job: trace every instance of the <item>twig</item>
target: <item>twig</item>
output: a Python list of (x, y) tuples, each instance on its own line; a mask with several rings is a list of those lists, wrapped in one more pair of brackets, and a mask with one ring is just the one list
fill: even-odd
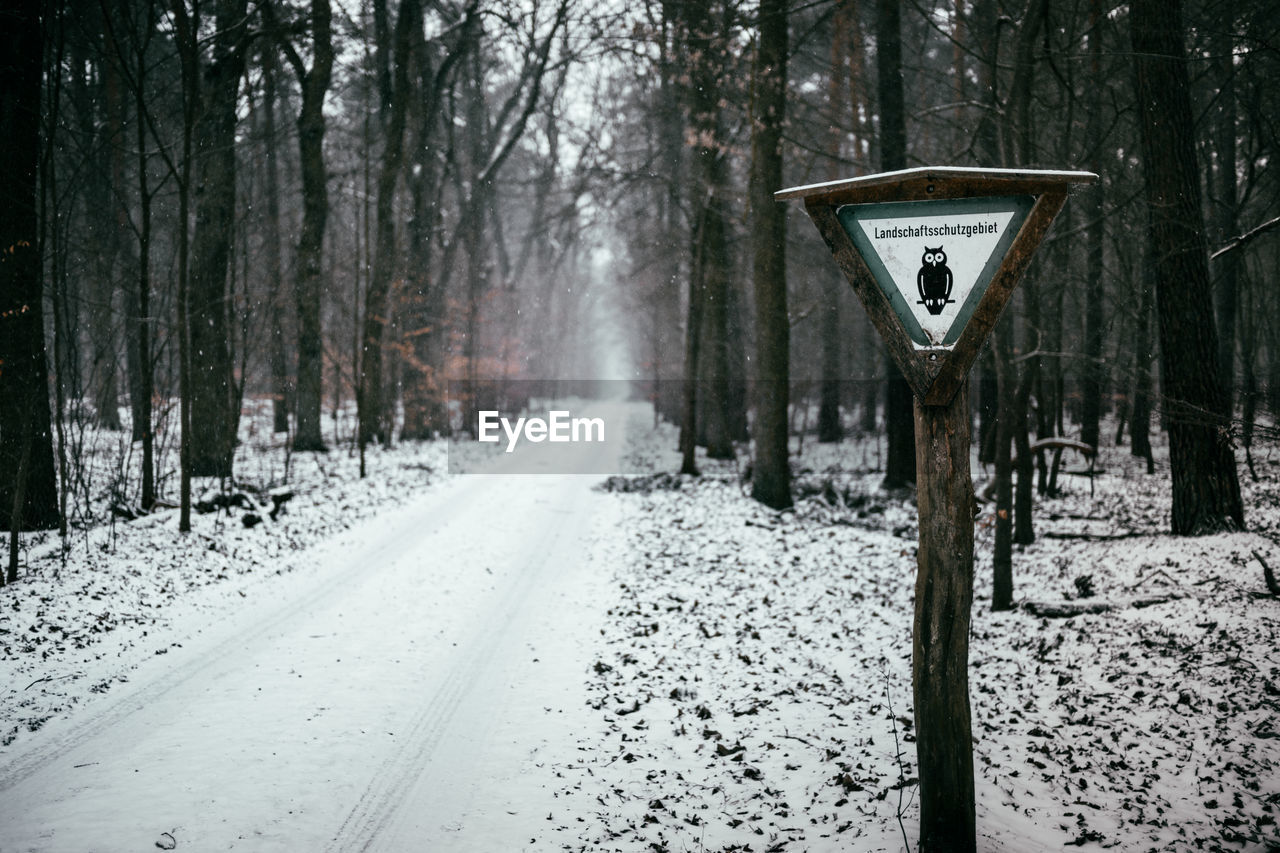
[(1253, 549), (1252, 553), (1262, 566), (1264, 571), (1264, 578), (1268, 591), (1274, 596), (1280, 598), (1280, 586), (1272, 569), (1269, 565), (1257, 551)]
[(895, 747), (895, 759), (899, 770), (898, 791), (898, 803), (896, 809), (896, 816), (903, 837), (905, 850), (910, 853), (911, 848), (902, 818), (903, 813), (902, 804), (902, 799), (906, 778), (902, 768), (901, 751), (896, 724), (896, 718), (894, 714), (889, 686), (889, 680), (887, 669), (882, 669), (882, 673), (885, 683), (885, 691)]
[(1152, 534), (1139, 531), (1129, 531), (1124, 533), (1110, 534), (1095, 534), (1083, 532), (1059, 531), (1047, 531), (1040, 535), (1050, 539), (1098, 541), (1112, 541), (1144, 537)]
[(1145, 584), (1154, 578), (1158, 577), (1162, 577), (1171, 584), (1177, 585), (1179, 583), (1167, 574), (1163, 569), (1158, 568), (1128, 587), (1128, 591), (1132, 591)]
[(1242, 247), (1270, 229), (1280, 226), (1280, 217), (1276, 217), (1261, 224), (1247, 232), (1232, 239), (1213, 253), (1210, 257), (1211, 261), (1234, 250)]

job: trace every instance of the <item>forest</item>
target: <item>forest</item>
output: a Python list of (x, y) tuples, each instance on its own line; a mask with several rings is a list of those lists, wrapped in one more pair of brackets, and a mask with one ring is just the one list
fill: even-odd
[[(762, 500), (786, 505), (775, 436), (806, 427), (812, 401), (818, 441), (879, 431), (886, 435), (885, 485), (912, 482), (910, 394), (811, 227), (770, 194), (785, 187), (920, 165), (1089, 169), (1101, 180), (1073, 195), (972, 374), (982, 461), (997, 466), (1002, 504), (1029, 522), (1030, 489), (1055, 490), (1061, 450), (1029, 449), (1042, 438), (1121, 443), (1149, 459), (1152, 429), (1170, 429), (1173, 444), (1220, 473), (1196, 478), (1171, 523), (1181, 533), (1242, 523), (1229, 450), (1242, 447), (1250, 467), (1261, 414), (1280, 406), (1280, 336), (1265, 281), (1277, 262), (1275, 174), (1277, 52), (1267, 4), (1219, 0), (1173, 4), (1078, 2), (648, 2), (641, 4), (430, 2), (23, 2), (6, 13), (4, 280), (0, 504), (19, 530), (90, 524), (104, 511), (82, 485), (86, 427), (128, 434), (131, 445), (112, 499), (136, 512), (190, 503), (192, 477), (229, 479), (247, 402), (270, 401), (273, 427), (296, 453), (424, 439), (449, 432), (448, 382), (462, 398), (477, 380), (628, 378), (682, 431), (687, 469), (695, 443), (719, 458), (754, 437)], [(358, 427), (326, 429), (326, 417), (351, 405)]]
[[(174, 0), (14, 0), (0, 9), (0, 413), (0, 526), (7, 541), (0, 620), (0, 841), (32, 849), (220, 848), (282, 832), (281, 849), (512, 849), (538, 841), (576, 850), (712, 849), (752, 851), (913, 848), (924, 851), (1082, 847), (1236, 850), (1274, 849), (1277, 667), (1280, 303), (1265, 288), (1280, 263), (1279, 48), (1272, 4), (1251, 0)], [(983, 182), (1007, 187), (1015, 273), (994, 272), (1007, 304), (972, 309), (985, 338), (933, 347), (967, 359), (931, 398), (912, 359), (931, 347), (884, 335), (887, 313), (843, 246), (862, 202), (822, 208), (814, 194), (857, 186), (888, 204)], [(612, 477), (531, 476), (501, 463), (523, 426), (528, 443), (582, 426)], [(952, 296), (947, 252), (924, 241), (918, 303), (937, 315)], [(544, 407), (554, 399), (589, 400), (582, 412)]]

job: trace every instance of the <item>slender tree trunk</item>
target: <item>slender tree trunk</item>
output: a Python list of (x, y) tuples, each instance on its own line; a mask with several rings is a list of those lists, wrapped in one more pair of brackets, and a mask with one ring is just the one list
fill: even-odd
[(21, 507), (21, 526), (26, 530), (58, 528), (60, 519), (53, 452), (43, 317), (43, 280), (39, 238), (37, 170), (40, 157), (40, 113), (43, 40), (40, 2), (24, 0), (7, 5), (0, 30), (0, 99), (0, 161), (6, 165), (0, 173), (0, 249), (5, 259), (0, 265), (0, 407), (0, 508)]
[(418, 0), (403, 0), (396, 25), (392, 59), (394, 71), (381, 167), (377, 183), (375, 241), (372, 271), (366, 296), (361, 351), (361, 371), (359, 381), (359, 440), (362, 445), (372, 442), (385, 443), (389, 440), (383, 395), (383, 340), (389, 320), (388, 297), (398, 257), (395, 236), (394, 201), (402, 167), (409, 92), (409, 54), (412, 28), (421, 26)]
[[(818, 442), (835, 443), (843, 439), (843, 428), (840, 412), (840, 391), (843, 378), (840, 291), (847, 286), (837, 275), (822, 276), (823, 297), (825, 304), (819, 309), (821, 352), (821, 376), (818, 421)], [(844, 118), (852, 100), (845, 91), (848, 83), (848, 63), (856, 60), (847, 54), (861, 47), (851, 45), (848, 33), (851, 17), (856, 13), (852, 0), (839, 0), (833, 17), (827, 107), (831, 114), (828, 147), (829, 164), (828, 177), (832, 181), (847, 176), (842, 174), (842, 141), (845, 135)]]
[(229, 347), (228, 280), (236, 214), (236, 133), (239, 84), (244, 71), (247, 34), (247, 0), (217, 0), (212, 62), (202, 69), (199, 116), (194, 137), (196, 141), (195, 226), (191, 251), (189, 291), (190, 305), (192, 425), (191, 448), (193, 473), (197, 476), (231, 477), (238, 411), (233, 408), (233, 364)]
[(681, 473), (697, 476), (699, 472), (696, 464), (698, 393), (698, 367), (701, 361), (703, 302), (703, 290), (699, 277), (702, 265), (698, 257), (699, 252), (695, 245), (694, 255), (691, 265), (685, 335), (684, 358), (685, 372), (682, 391), (682, 408), (679, 439), (679, 448), (682, 456)]
[[(122, 197), (124, 185), (112, 185), (112, 151), (121, 145), (112, 113), (113, 97), (118, 96), (116, 70), (109, 61), (91, 60), (85, 53), (85, 42), (76, 39), (72, 60), (76, 69), (72, 76), (70, 90), (75, 113), (78, 117), (81, 137), (86, 140), (101, 139), (88, 150), (82, 190), (87, 215), (83, 229), (90, 248), (90, 260), (84, 270), (88, 279), (80, 285), (94, 308), (88, 312), (89, 330), (89, 373), (95, 420), (99, 427), (106, 430), (122, 429), (118, 406), (116, 335), (114, 300), (118, 273), (116, 245), (120, 236), (104, 212), (115, 207), (111, 196)], [(101, 27), (95, 20), (90, 26)]]
[(786, 102), (788, 46), (787, 0), (760, 0), (760, 39), (755, 68), (751, 193), (754, 290), (756, 309), (756, 339), (757, 361), (755, 442), (756, 448), (752, 488), (753, 498), (778, 510), (791, 505), (787, 425), (789, 393), (789, 326), (785, 256), (786, 240), (786, 208), (772, 199), (772, 193), (781, 189), (783, 177), (783, 130)]
[(125, 366), (130, 403), (132, 441), (142, 440), (143, 408), (142, 372), (146, 367), (139, 362), (138, 338), (140, 330), (139, 309), (134, 277), (129, 274), (135, 267), (137, 260), (134, 253), (126, 189), (126, 160), (128, 153), (124, 135), (127, 119), (122, 80), (117, 62), (108, 61), (103, 63), (105, 103), (109, 157), (110, 185), (115, 188), (112, 210), (114, 234), (111, 246), (114, 257), (113, 267), (121, 282), (121, 308), (124, 316)]
[(270, 296), (269, 345), (273, 422), (273, 433), (288, 433), (290, 393), (284, 327), (285, 286), (282, 266), (281, 219), (276, 127), (278, 62), (273, 46), (269, 44), (263, 49), (262, 64), (264, 94), (263, 113), (263, 134), (266, 140), (264, 193), (265, 197), (265, 215), (263, 221), (263, 250), (266, 256), (266, 274)]
[(997, 420), (994, 458), (996, 491), (993, 557), (993, 611), (1005, 611), (1013, 608), (1012, 549), (1012, 516), (1013, 512), (1011, 447), (1014, 429), (1013, 419), (1014, 407), (1014, 369), (1010, 362), (1012, 346), (1012, 316), (1006, 314), (997, 324), (994, 342), (994, 358), (997, 370), (998, 408), (1000, 415)]
[(1234, 456), (1230, 442), (1227, 403), (1217, 366), (1218, 348), (1210, 295), (1207, 255), (1182, 28), (1181, 0), (1133, 0), (1130, 5), (1130, 22), (1148, 208), (1151, 220), (1161, 350), (1162, 390), (1169, 433), (1173, 485), (1172, 532), (1184, 535), (1243, 528), (1244, 516)]
[(1035, 466), (1028, 429), (1030, 400), (1037, 372), (1034, 362), (1023, 367), (1014, 395), (1012, 412), (1014, 424), (1014, 448), (1016, 452), (1016, 484), (1014, 496), (1014, 527), (1012, 539), (1014, 544), (1025, 545), (1033, 543), (1035, 539), (1033, 515)]
[(323, 382), (323, 349), (321, 304), (324, 291), (323, 244), (328, 212), (327, 174), (323, 152), (325, 125), (323, 102), (330, 83), (334, 58), (331, 11), (328, 0), (311, 0), (310, 18), (314, 60), (309, 71), (304, 68), (300, 59), (293, 61), (302, 89), (302, 103), (297, 121), (302, 185), (303, 215), (296, 256), (296, 277), (295, 294), (298, 328), (297, 407), (294, 450), (323, 452), (327, 449), (321, 433)]
[(708, 458), (731, 459), (734, 455), (727, 409), (729, 404), (728, 325), (730, 259), (728, 254), (727, 215), (723, 198), (728, 194), (728, 166), (724, 152), (718, 151), (710, 155), (709, 188), (704, 226), (699, 238), (703, 255), (702, 285), (704, 293), (704, 321), (706, 365), (705, 404), (706, 447)]
[[(902, 50), (900, 0), (876, 0), (876, 32), (881, 132), (880, 171), (893, 171), (905, 168), (907, 148), (901, 54)], [(885, 359), (887, 373), (885, 425), (888, 445), (883, 487), (887, 489), (904, 487), (916, 481), (916, 462), (912, 392), (893, 359)]]
[[(1099, 422), (1102, 407), (1104, 307), (1105, 292), (1103, 279), (1104, 265), (1103, 251), (1105, 222), (1103, 216), (1104, 183), (1100, 181), (1093, 186), (1082, 189), (1083, 213), (1086, 220), (1086, 294), (1085, 299), (1083, 365), (1081, 373), (1081, 441), (1098, 448), (1100, 439)], [(1102, 76), (1102, 28), (1105, 22), (1101, 0), (1090, 0), (1089, 61), (1089, 76), (1093, 102), (1086, 123), (1085, 145), (1089, 155), (1089, 168), (1096, 173), (1101, 173), (1102, 151), (1102, 116), (1104, 105), (1111, 96)]]
[(876, 378), (877, 366), (881, 356), (877, 333), (865, 316), (862, 320), (861, 347), (861, 358), (866, 367), (867, 373), (861, 382), (862, 397), (860, 419), (860, 429), (865, 436), (878, 434), (878, 413), (880, 389), (884, 384)]
[(1151, 365), (1154, 360), (1151, 350), (1151, 316), (1154, 298), (1154, 278), (1153, 263), (1149, 250), (1144, 253), (1142, 264), (1142, 288), (1134, 341), (1134, 363), (1133, 396), (1130, 430), (1130, 451), (1133, 456), (1146, 459), (1148, 474), (1154, 473), (1154, 460), (1150, 441), (1151, 387)]
[[(1214, 71), (1220, 85), (1217, 96), (1218, 113), (1214, 120), (1217, 152), (1216, 184), (1217, 196), (1213, 204), (1216, 236), (1222, 244), (1238, 234), (1237, 199), (1238, 192), (1235, 84), (1236, 70), (1233, 59), (1234, 1), (1226, 0), (1224, 18), (1211, 42), (1214, 46)], [(1226, 410), (1230, 415), (1233, 411), (1237, 315), (1239, 296), (1239, 252), (1228, 252), (1218, 258), (1214, 270), (1214, 289), (1218, 343), (1219, 381), (1226, 399)]]
[(140, 505), (142, 509), (149, 512), (155, 504), (154, 446), (154, 431), (152, 407), (154, 388), (154, 372), (151, 339), (152, 320), (151, 309), (150, 254), (152, 233), (152, 192), (149, 187), (147, 167), (148, 161), (145, 124), (141, 119), (145, 114), (145, 51), (154, 23), (149, 16), (144, 23), (145, 41), (136, 50), (135, 82), (134, 91), (136, 122), (137, 166), (139, 187), (138, 270), (137, 288), (139, 313), (138, 358), (142, 366), (142, 468)]

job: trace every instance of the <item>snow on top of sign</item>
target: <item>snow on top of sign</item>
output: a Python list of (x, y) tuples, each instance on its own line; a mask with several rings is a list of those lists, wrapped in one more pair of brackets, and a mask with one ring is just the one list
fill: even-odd
[(941, 174), (977, 178), (1041, 180), (1051, 183), (1094, 183), (1098, 177), (1095, 173), (1085, 171), (1063, 170), (1047, 170), (938, 166), (934, 167), (916, 167), (900, 170), (799, 186), (781, 190), (775, 193), (775, 198), (780, 200), (805, 197), (850, 187), (882, 184), (926, 174)]

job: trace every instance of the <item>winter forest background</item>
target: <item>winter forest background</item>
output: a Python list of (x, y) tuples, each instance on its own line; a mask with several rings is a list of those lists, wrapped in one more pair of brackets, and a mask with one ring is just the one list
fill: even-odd
[[(8, 535), (0, 641), (0, 843), (122, 849), (285, 833), (289, 850), (420, 847), (421, 813), (439, 838), (513, 850), (532, 834), (565, 850), (860, 849), (937, 848), (916, 794), (938, 779), (909, 745), (931, 725), (913, 701), (911, 613), (918, 528), (912, 394), (800, 204), (775, 201), (778, 189), (923, 166), (1087, 170), (1100, 180), (1074, 189), (969, 375), (973, 430), (975, 579), (948, 624), (963, 624), (975, 724), (954, 739), (973, 760), (983, 849), (1276, 849), (1277, 561), (1280, 557), (1280, 302), (1266, 290), (1280, 264), (1279, 51), (1273, 5), (1255, 0), (637, 0), (92, 0), (16, 0), (0, 11), (0, 524)], [(445, 477), (500, 458), (468, 439), (474, 409), (531, 410), (555, 395), (590, 398), (626, 425), (622, 453), (640, 477)], [(956, 478), (955, 525), (967, 535), (969, 481)], [(453, 797), (470, 819), (448, 822), (430, 796)]]
[[(1193, 353), (1194, 416), (1248, 451), (1261, 434), (1259, 416), (1280, 406), (1280, 330), (1265, 283), (1280, 250), (1274, 235), (1277, 53), (1267, 4), (1218, 0), (1172, 5), (1025, 2), (604, 3), (260, 2), (18, 3), (7, 12), (6, 161), (5, 399), (0, 434), (0, 507), (23, 494), (28, 527), (91, 522), (96, 512), (80, 471), (86, 425), (127, 432), (135, 444), (113, 499), (143, 510), (180, 500), (179, 443), (191, 477), (229, 476), (246, 401), (271, 400), (274, 427), (297, 451), (424, 438), (447, 431), (446, 380), (625, 378), (643, 381), (663, 418), (689, 420), (676, 378), (701, 377), (698, 438), (716, 456), (748, 433), (746, 380), (789, 376), (794, 413), (813, 400), (821, 442), (847, 431), (888, 432), (887, 485), (911, 481), (910, 399), (825, 249), (801, 214), (767, 200), (780, 187), (921, 164), (1092, 169), (1102, 181), (1074, 194), (973, 375), (983, 461), (1007, 461), (1006, 448), (1053, 435), (1129, 445), (1141, 457), (1170, 413), (1175, 374), (1160, 376), (1159, 292), (1167, 287), (1171, 333)], [(1191, 147), (1148, 159), (1178, 164), (1181, 231), (1159, 238), (1159, 170), (1144, 162), (1143, 121)], [(786, 217), (785, 301), (759, 306), (753, 276), (779, 217)], [(1185, 50), (1172, 79), (1138, 98), (1143, 39)], [(771, 336), (754, 318), (786, 317), (783, 360), (752, 358)], [(1038, 452), (1040, 491), (1055, 489), (1053, 455)], [(345, 433), (329, 415), (355, 403), (360, 427)], [(1163, 263), (1182, 245), (1202, 256), (1191, 268)]]

